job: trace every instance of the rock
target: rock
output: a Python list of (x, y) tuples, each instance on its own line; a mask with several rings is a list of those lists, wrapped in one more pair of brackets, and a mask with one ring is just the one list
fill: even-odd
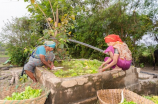
[(0, 77), (0, 80), (2, 80), (9, 77), (10, 76), (3, 76), (5, 77)]
[(62, 86), (66, 88), (75, 86), (76, 84), (77, 86), (77, 81), (75, 80), (66, 80), (68, 81), (63, 81), (61, 84)]
[(139, 73), (138, 78), (141, 79), (152, 79), (153, 77), (153, 75), (143, 74), (145, 73)]
[(5, 77), (0, 77), (0, 80), (3, 80), (4, 78)]
[(158, 78), (158, 76), (156, 75), (154, 75), (153, 78)]
[(9, 68), (7, 67), (2, 67), (1, 70), (9, 70)]

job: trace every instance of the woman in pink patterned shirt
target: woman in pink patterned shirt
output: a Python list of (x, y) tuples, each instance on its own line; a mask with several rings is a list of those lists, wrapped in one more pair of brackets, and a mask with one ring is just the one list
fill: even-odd
[(109, 47), (103, 52), (106, 54), (110, 55), (110, 57), (105, 57), (104, 61), (105, 61), (99, 68), (99, 72), (102, 72), (108, 69), (109, 68), (113, 68), (113, 70), (128, 70), (130, 67), (132, 60), (132, 54), (128, 47), (126, 43), (122, 42), (122, 41), (119, 36), (120, 35), (111, 34), (107, 36), (103, 39), (105, 39), (105, 44), (106, 42)]

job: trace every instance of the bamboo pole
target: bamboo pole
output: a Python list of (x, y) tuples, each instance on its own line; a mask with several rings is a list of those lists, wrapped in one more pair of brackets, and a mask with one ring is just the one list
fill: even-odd
[(53, 15), (54, 21), (55, 23), (55, 17), (54, 13), (50, 0), (49, 1), (51, 8)]
[(48, 20), (45, 13), (44, 13), (37, 3), (36, 4), (45, 17), (47, 22), (49, 26), (49, 29), (52, 29)]

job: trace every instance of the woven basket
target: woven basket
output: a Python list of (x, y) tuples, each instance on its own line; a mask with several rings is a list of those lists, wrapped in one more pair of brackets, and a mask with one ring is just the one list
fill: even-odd
[(99, 101), (100, 104), (117, 104), (121, 102), (121, 94), (123, 90), (123, 94), (125, 100), (126, 98), (126, 101), (132, 101), (136, 103), (137, 104), (156, 104), (150, 100), (147, 99), (131, 91), (124, 89), (125, 90), (121, 89), (108, 89), (104, 90), (101, 90), (97, 91), (97, 94)]
[[(49, 92), (50, 94), (50, 90), (47, 89), (42, 85), (38, 83), (23, 83), (25, 84), (17, 85), (7, 86), (1, 87), (0, 92), (0, 104), (44, 104), (46, 100), (46, 97), (47, 99)], [(21, 100), (2, 100), (7, 96), (11, 96), (13, 92), (20, 92), (24, 91), (26, 86), (29, 86), (33, 88), (34, 89), (42, 89), (42, 91), (41, 96), (40, 96), (36, 98)]]

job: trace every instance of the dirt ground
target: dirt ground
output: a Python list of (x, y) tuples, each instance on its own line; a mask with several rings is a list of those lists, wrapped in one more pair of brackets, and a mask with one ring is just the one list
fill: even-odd
[(150, 73), (157, 74), (158, 76), (158, 66), (155, 67), (155, 71), (154, 69), (153, 71), (154, 67), (152, 66), (149, 66), (141, 68), (141, 71), (149, 72)]
[(2, 64), (10, 58), (8, 57), (0, 57), (0, 64)]
[[(5, 84), (9, 84), (9, 80), (10, 81), (12, 75), (9, 70), (4, 70), (0, 69), (0, 87), (4, 85)], [(2, 64), (10, 58), (7, 57), (0, 57), (0, 67), (4, 67), (7, 66)]]

